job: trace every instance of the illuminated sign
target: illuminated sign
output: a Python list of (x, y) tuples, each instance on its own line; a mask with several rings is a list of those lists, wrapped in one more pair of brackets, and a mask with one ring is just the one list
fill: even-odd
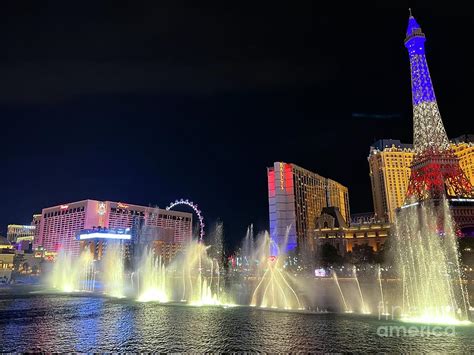
[(114, 229), (107, 229), (92, 229), (84, 230), (80, 231), (77, 235), (77, 240), (100, 239), (111, 239), (126, 240), (130, 240), (131, 238), (130, 228)]
[(121, 234), (109, 233), (105, 233), (95, 232), (97, 233), (92, 233), (80, 234), (79, 236), (79, 240), (96, 239), (113, 239), (128, 240), (132, 239), (130, 234)]
[(323, 268), (318, 268), (320, 269), (315, 269), (315, 271), (314, 272), (316, 277), (323, 277), (327, 276), (326, 270)]
[(462, 198), (453, 198), (455, 199), (451, 199), (451, 201), (464, 202), (474, 202), (474, 199)]
[(61, 210), (68, 209), (69, 206), (67, 205), (60, 205), (60, 208)]
[(281, 190), (284, 190), (284, 181), (283, 168), (283, 164), (284, 163), (280, 162), (280, 186)]
[(21, 236), (16, 239), (17, 242), (26, 241), (32, 241), (34, 240), (34, 236)]
[(28, 225), (8, 225), (7, 228), (10, 229), (34, 229), (37, 227), (33, 225), (34, 226)]
[(98, 214), (101, 216), (105, 215), (106, 211), (106, 204), (103, 202), (99, 202), (98, 209)]
[(128, 208), (129, 206), (123, 203), (119, 202), (117, 205), (118, 208)]

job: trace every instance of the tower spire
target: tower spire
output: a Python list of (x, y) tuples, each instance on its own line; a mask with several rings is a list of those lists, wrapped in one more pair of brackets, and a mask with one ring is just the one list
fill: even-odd
[(444, 151), (448, 149), (449, 143), (444, 127), (438, 107), (433, 86), (430, 75), (426, 58), (424, 45), (426, 38), (419, 25), (413, 16), (410, 16), (405, 41), (405, 46), (408, 50), (410, 61), (413, 111), (414, 131), (414, 147), (416, 152), (420, 152), (428, 150)]
[(409, 16), (410, 18), (413, 17), (411, 8), (407, 9), (409, 10)]

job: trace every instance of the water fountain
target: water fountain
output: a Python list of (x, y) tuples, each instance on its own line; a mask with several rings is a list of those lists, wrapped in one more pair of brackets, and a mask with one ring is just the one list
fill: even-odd
[(251, 257), (254, 252), (255, 245), (254, 240), (253, 225), (250, 225), (247, 229), (246, 235), (243, 242), (242, 249), (242, 263), (246, 265), (248, 271), (251, 267)]
[[(260, 276), (260, 280), (254, 290), (252, 296), (250, 305), (264, 308), (287, 309), (303, 309), (303, 306), (297, 294), (288, 280), (290, 276), (284, 271), (283, 266), (286, 256), (283, 252), (285, 248), (284, 242), (280, 247), (272, 240), (267, 231), (259, 237), (258, 246), (251, 258), (257, 261)], [(288, 236), (289, 228), (286, 232)]]
[(332, 276), (334, 280), (340, 296), (342, 300), (344, 307), (344, 312), (347, 313), (352, 313), (352, 311), (348, 306), (341, 288), (340, 286), (336, 272), (333, 269), (332, 274)]
[(389, 315), (385, 302), (383, 289), (382, 282), (381, 267), (382, 266), (378, 265), (377, 270), (377, 277), (379, 286), (380, 294), (379, 309), (381, 313), (381, 315), (387, 316)]
[(359, 296), (361, 304), (361, 313), (365, 314), (369, 314), (371, 313), (367, 305), (364, 300), (364, 299), (360, 285), (357, 274), (357, 267), (354, 265), (352, 270), (353, 278), (354, 279), (357, 286)]
[(222, 274), (220, 260), (223, 256), (222, 247), (222, 239), (223, 229), (221, 223), (217, 223), (211, 235), (212, 245), (206, 246), (202, 241), (190, 241), (177, 256), (165, 266), (161, 258), (154, 255), (153, 249), (145, 249), (136, 271), (131, 279), (138, 291), (138, 301), (178, 302), (185, 303), (195, 306), (214, 305), (226, 305), (232, 303), (223, 289)]
[(177, 261), (182, 266), (182, 277), (183, 293), (182, 300), (186, 301), (190, 304), (195, 305), (219, 305), (223, 302), (220, 286), (220, 270), (218, 262), (214, 259), (210, 258), (207, 254), (208, 247), (199, 242), (191, 242), (186, 249), (183, 260)]
[(79, 257), (75, 257), (70, 253), (61, 251), (58, 255), (53, 267), (49, 280), (49, 284), (54, 288), (62, 292), (73, 292), (86, 291), (90, 292), (94, 291), (95, 285), (95, 268), (91, 252), (85, 251), (82, 252)]
[(155, 257), (153, 250), (147, 248), (145, 251), (140, 264), (140, 268), (138, 272), (139, 280), (140, 280), (138, 285), (139, 293), (138, 301), (144, 302), (153, 301), (164, 303), (169, 301), (166, 277), (167, 279), (166, 268), (161, 257)]
[(104, 293), (109, 296), (119, 298), (125, 297), (124, 282), (124, 246), (119, 242), (109, 241), (103, 258), (101, 261), (101, 274), (104, 287)]
[(443, 198), (437, 206), (434, 202), (426, 202), (416, 205), (408, 205), (399, 212), (395, 225), (395, 244), (397, 256), (397, 263), (399, 274), (402, 279), (403, 318), (410, 321), (434, 323), (456, 323), (468, 321), (468, 305), (466, 291), (463, 285), (458, 252), (457, 242), (452, 220), (447, 201)]

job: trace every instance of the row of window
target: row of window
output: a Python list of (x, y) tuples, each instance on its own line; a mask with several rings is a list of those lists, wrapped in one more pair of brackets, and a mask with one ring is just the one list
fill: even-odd
[(43, 217), (46, 218), (51, 217), (68, 214), (79, 212), (81, 212), (85, 210), (85, 207), (83, 206), (81, 207), (80, 207), (64, 210), (45, 213)]
[(145, 216), (145, 213), (142, 211), (131, 210), (125, 209), (115, 208), (111, 208), (111, 212), (117, 213), (120, 214), (128, 214), (138, 216)]
[[(190, 221), (191, 219), (188, 217), (177, 216), (173, 215), (159, 214), (158, 217), (158, 219), (178, 220)], [(150, 216), (148, 216), (152, 219), (156, 218), (156, 215), (150, 214)]]
[[(332, 238), (336, 237), (343, 238), (362, 238), (383, 237), (387, 237), (387, 233), (385, 232), (379, 235), (379, 232), (375, 232), (375, 236), (374, 234), (370, 234), (373, 236), (369, 237), (369, 235), (367, 232), (362, 235), (343, 233), (338, 233), (337, 235), (326, 233), (322, 236), (324, 238)], [(321, 236), (319, 237), (320, 239), (321, 237)]]

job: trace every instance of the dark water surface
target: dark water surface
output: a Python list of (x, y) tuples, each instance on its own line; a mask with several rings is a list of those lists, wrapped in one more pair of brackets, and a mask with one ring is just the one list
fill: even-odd
[(243, 307), (228, 308), (175, 306), (93, 297), (80, 297), (36, 294), (16, 296), (0, 294), (0, 351), (69, 351), (92, 352), (130, 351), (202, 352), (211, 351), (242, 351), (289, 352), (304, 351), (399, 352), (413, 351), (464, 352), (474, 350), (474, 326), (456, 327), (454, 336), (445, 335), (389, 337), (380, 337), (377, 333), (377, 327), (405, 324), (391, 321), (381, 321), (373, 317), (331, 314), (310, 314), (275, 312)]

